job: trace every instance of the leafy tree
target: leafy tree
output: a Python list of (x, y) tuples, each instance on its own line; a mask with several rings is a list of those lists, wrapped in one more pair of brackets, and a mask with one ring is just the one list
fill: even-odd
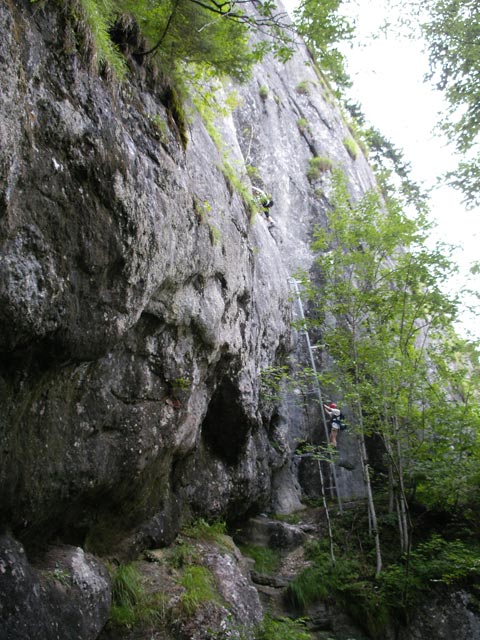
[(480, 380), (479, 355), (475, 348), (451, 332), (442, 341), (431, 347), (429, 355), (437, 374), (437, 379), (430, 383), (426, 397), (425, 421), (430, 427), (434, 437), (424, 437), (417, 452), (412, 472), (416, 477), (418, 498), (430, 508), (450, 510), (456, 512), (463, 512), (470, 506), (474, 505), (478, 498), (480, 450), (480, 423), (479, 386)]
[[(407, 206), (412, 205), (420, 212), (425, 212), (427, 195), (421, 190), (421, 187), (411, 178), (411, 163), (405, 160), (403, 152), (398, 148), (377, 129), (374, 127), (369, 127), (366, 132), (366, 138), (369, 149), (369, 158), (371, 163), (382, 173), (383, 177), (382, 183), (386, 186), (386, 192), (384, 192), (385, 197), (402, 196)], [(387, 186), (386, 179), (389, 179), (392, 173), (399, 178), (399, 184), (398, 188), (391, 184)]]
[(478, 108), (480, 101), (480, 85), (478, 81), (480, 70), (480, 4), (475, 0), (428, 0), (418, 4), (417, 9), (424, 18), (421, 22), (421, 27), (428, 46), (430, 69), (428, 77), (444, 94), (448, 104), (448, 110), (441, 125), (448, 138), (453, 141), (460, 155), (471, 151), (470, 157), (460, 163), (457, 170), (448, 174), (451, 184), (463, 191), (466, 203), (471, 206), (478, 205), (480, 201), (480, 159), (478, 148), (480, 125), (480, 112)]
[(480, 53), (478, 44), (480, 35), (480, 6), (476, 0), (430, 0), (424, 7), (428, 13), (428, 19), (421, 24), (428, 43), (431, 70), (430, 76), (439, 90), (444, 91), (451, 108), (450, 117), (444, 124), (446, 131), (456, 140), (459, 151), (467, 151), (475, 142), (480, 129), (480, 115), (478, 108), (480, 97), (480, 87), (478, 81), (478, 75), (480, 67)]
[[(411, 478), (419, 447), (435, 438), (435, 422), (431, 416), (440, 416), (446, 399), (452, 392), (452, 385), (446, 383), (452, 362), (437, 371), (429, 349), (442, 345), (442, 335), (448, 334), (457, 306), (441, 292), (440, 285), (449, 273), (450, 265), (442, 247), (429, 252), (424, 245), (426, 229), (406, 216), (394, 200), (384, 203), (377, 192), (368, 193), (356, 203), (352, 203), (342, 174), (335, 171), (333, 207), (328, 215), (327, 228), (317, 230), (313, 247), (316, 252), (321, 288), (310, 287), (310, 295), (318, 312), (325, 310), (321, 321), (322, 341), (345, 403), (350, 406), (363, 462), (372, 532), (375, 540), (377, 573), (382, 569), (382, 558), (367, 445), (368, 438), (375, 434), (383, 443), (390, 481), (390, 506), (397, 512), (401, 549), (408, 552), (412, 542), (406, 479)], [(431, 391), (434, 381), (446, 391), (440, 402), (435, 402)]]
[(347, 4), (341, 0), (302, 0), (294, 13), (299, 34), (303, 37), (310, 49), (316, 61), (323, 70), (327, 72), (331, 79), (340, 89), (350, 86), (350, 82), (345, 70), (344, 57), (337, 47), (340, 42), (350, 40), (353, 35), (353, 25), (340, 11), (341, 4)]

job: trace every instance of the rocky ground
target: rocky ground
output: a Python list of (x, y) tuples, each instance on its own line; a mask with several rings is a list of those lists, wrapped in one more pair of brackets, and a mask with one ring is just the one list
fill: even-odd
[[(288, 583), (310, 564), (305, 555), (305, 544), (325, 536), (325, 522), (322, 509), (305, 509), (291, 517), (288, 522), (263, 515), (252, 519), (234, 533), (235, 538), (203, 528), (201, 532), (193, 528), (180, 535), (175, 544), (166, 549), (147, 551), (143, 558), (133, 563), (139, 574), (148, 599), (159, 612), (153, 621), (139, 621), (135, 624), (118, 624), (118, 611), (100, 636), (101, 640), (209, 640), (215, 638), (253, 640), (260, 621), (266, 615), (278, 619), (288, 617), (292, 619), (302, 618), (305, 630), (311, 633), (312, 640), (342, 639), (362, 640), (364, 636), (335, 606), (333, 602), (320, 604), (305, 612), (296, 611), (289, 601), (287, 593)], [(197, 587), (187, 584), (185, 578), (193, 567), (203, 567), (212, 579), (213, 590), (203, 601), (201, 596), (192, 604), (191, 592)], [(276, 557), (276, 567), (266, 568), (259, 559), (254, 561), (255, 551), (269, 549)]]

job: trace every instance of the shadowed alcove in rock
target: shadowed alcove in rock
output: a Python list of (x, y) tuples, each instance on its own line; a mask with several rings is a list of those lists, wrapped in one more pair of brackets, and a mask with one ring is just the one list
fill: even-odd
[(204, 442), (214, 455), (232, 465), (237, 463), (246, 443), (252, 427), (252, 419), (246, 415), (240, 396), (238, 388), (228, 378), (224, 378), (214, 393), (208, 407), (207, 413), (202, 425), (202, 435)]

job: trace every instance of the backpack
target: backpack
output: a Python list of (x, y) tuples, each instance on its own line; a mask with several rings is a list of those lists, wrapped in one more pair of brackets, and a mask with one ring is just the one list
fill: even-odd
[(347, 429), (348, 427), (347, 423), (344, 422), (344, 416), (341, 412), (340, 415), (332, 419), (332, 424), (338, 425), (339, 429), (343, 431)]

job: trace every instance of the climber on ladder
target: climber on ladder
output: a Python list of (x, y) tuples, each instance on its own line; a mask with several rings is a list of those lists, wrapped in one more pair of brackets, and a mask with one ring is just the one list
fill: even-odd
[(330, 423), (330, 434), (329, 439), (331, 444), (336, 448), (337, 446), (337, 433), (341, 426), (341, 411), (337, 407), (335, 403), (332, 402), (328, 404), (323, 404), (324, 411), (327, 416)]

